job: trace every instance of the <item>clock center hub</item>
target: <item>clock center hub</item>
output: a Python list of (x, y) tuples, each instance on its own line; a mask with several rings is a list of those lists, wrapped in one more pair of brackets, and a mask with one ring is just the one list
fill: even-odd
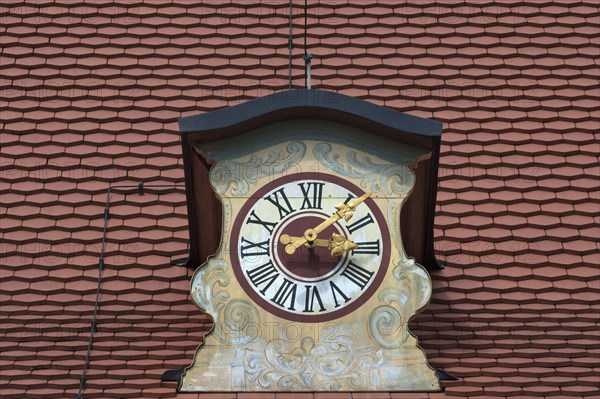
[[(298, 213), (284, 222), (274, 233), (272, 239), (275, 244), (271, 247), (272, 257), (284, 273), (298, 281), (314, 282), (324, 280), (335, 274), (344, 265), (347, 258), (346, 254), (337, 257), (331, 255), (331, 249), (321, 246), (310, 247), (303, 245), (292, 254), (285, 253), (285, 245), (279, 244), (281, 235), (287, 234), (292, 237), (303, 237), (306, 230), (318, 225), (330, 216), (319, 212), (306, 211)], [(318, 234), (319, 239), (329, 240), (334, 233), (346, 236), (344, 232), (335, 223)]]

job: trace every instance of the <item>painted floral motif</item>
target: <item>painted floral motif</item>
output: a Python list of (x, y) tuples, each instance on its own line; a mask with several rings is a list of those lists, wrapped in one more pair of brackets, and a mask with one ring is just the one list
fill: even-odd
[(304, 156), (306, 152), (306, 144), (299, 142), (292, 142), (287, 145), (285, 150), (275, 151), (270, 152), (266, 158), (253, 155), (246, 162), (242, 162), (231, 160), (219, 161), (211, 168), (210, 175), (210, 179), (213, 186), (219, 194), (225, 194), (231, 187), (231, 195), (236, 196), (242, 196), (248, 193), (250, 185), (255, 185), (260, 178), (284, 173), (299, 162)]
[(226, 288), (229, 284), (230, 278), (226, 271), (230, 268), (228, 262), (213, 260), (204, 268), (200, 269), (193, 282), (192, 294), (195, 301), (214, 319), (213, 336), (221, 342), (232, 345), (239, 345), (248, 343), (256, 339), (256, 333), (254, 326), (259, 325), (260, 319), (259, 313), (252, 303), (238, 298), (230, 300), (230, 295)]
[(383, 191), (386, 196), (391, 196), (395, 195), (403, 197), (407, 195), (414, 185), (414, 173), (407, 165), (387, 164), (380, 164), (373, 162), (370, 156), (366, 155), (359, 158), (357, 152), (352, 150), (347, 153), (346, 160), (340, 161), (340, 154), (333, 152), (331, 143), (317, 143), (314, 148), (313, 153), (316, 159), (325, 166), (336, 173), (351, 178), (362, 179), (361, 186), (373, 192)]
[(293, 347), (280, 339), (273, 340), (268, 343), (264, 352), (247, 350), (245, 361), (246, 373), (250, 382), (255, 382), (263, 389), (302, 390), (326, 390), (333, 391), (364, 387), (377, 381), (376, 366), (382, 361), (380, 352), (375, 349), (357, 350), (352, 340), (345, 336), (336, 337), (334, 341), (315, 345), (314, 339), (308, 337), (303, 339), (299, 346)]

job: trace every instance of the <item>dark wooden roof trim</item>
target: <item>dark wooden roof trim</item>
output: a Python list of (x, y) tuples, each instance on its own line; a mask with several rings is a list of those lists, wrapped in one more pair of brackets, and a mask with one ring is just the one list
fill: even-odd
[[(338, 121), (350, 116), (355, 120), (361, 120), (370, 125), (378, 125), (387, 129), (406, 134), (430, 138), (441, 135), (442, 123), (434, 120), (426, 119), (403, 113), (362, 100), (338, 93), (320, 90), (296, 89), (276, 93), (230, 107), (202, 114), (179, 118), (179, 125), (181, 134), (221, 131), (232, 128), (239, 125), (255, 125), (265, 119), (272, 123), (278, 120), (293, 118), (317, 117)], [(243, 126), (245, 131), (255, 126)]]

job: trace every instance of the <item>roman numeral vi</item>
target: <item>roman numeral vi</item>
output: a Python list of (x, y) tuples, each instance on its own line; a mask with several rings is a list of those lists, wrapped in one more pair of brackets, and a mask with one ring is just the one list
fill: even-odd
[(282, 307), (286, 307), (285, 303), (290, 299), (288, 309), (291, 310), (295, 310), (295, 299), (296, 295), (297, 285), (284, 277), (284, 281), (274, 296), (271, 300), (278, 305)]
[(305, 306), (304, 312), (314, 312), (313, 307), (314, 309), (315, 299), (317, 300), (320, 310), (318, 311), (322, 312), (325, 311), (322, 300), (317, 287), (315, 286), (312, 287), (306, 284), (305, 289), (306, 289)]

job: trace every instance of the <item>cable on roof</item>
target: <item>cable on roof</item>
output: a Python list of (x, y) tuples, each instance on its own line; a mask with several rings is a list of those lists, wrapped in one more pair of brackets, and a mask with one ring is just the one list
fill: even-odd
[(74, 399), (83, 399), (82, 392), (85, 390), (87, 378), (87, 372), (89, 367), (91, 350), (93, 343), (93, 339), (97, 330), (96, 326), (98, 310), (99, 306), (100, 290), (104, 265), (105, 249), (109, 216), (111, 188), (109, 184), (107, 191), (106, 203), (103, 215), (104, 220), (103, 233), (98, 269), (99, 269), (97, 285), (94, 311), (91, 324), (87, 350), (84, 365), (81, 376), (78, 394), (75, 395)]
[(97, 331), (97, 319), (100, 301), (100, 291), (104, 266), (108, 223), (110, 216), (110, 195), (113, 190), (125, 188), (137, 190), (138, 195), (144, 195), (144, 188), (170, 188), (185, 187), (185, 184), (163, 184), (145, 185), (141, 183), (135, 185), (115, 185), (117, 186), (108, 185), (105, 208), (103, 212), (103, 217), (104, 221), (102, 242), (98, 266), (99, 273), (97, 283), (95, 303), (93, 315), (90, 328), (90, 333), (86, 355), (81, 377), (78, 393), (74, 395), (74, 399), (84, 399), (82, 393), (86, 388), (87, 376), (87, 372), (89, 368), (91, 352), (93, 344), (93, 340)]

